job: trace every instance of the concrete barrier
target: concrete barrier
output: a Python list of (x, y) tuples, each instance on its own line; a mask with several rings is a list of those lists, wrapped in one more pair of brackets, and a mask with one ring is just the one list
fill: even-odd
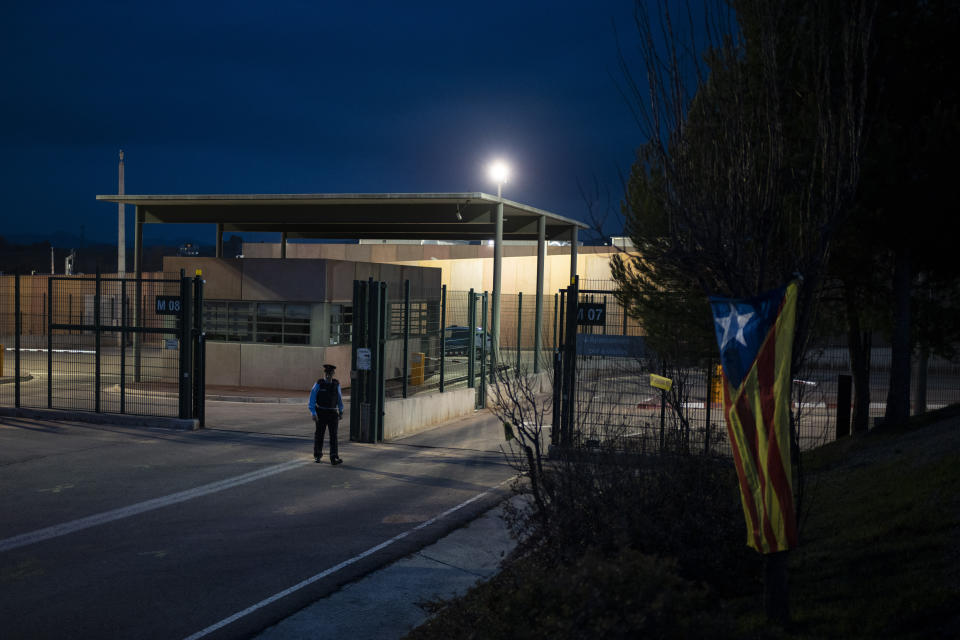
[(465, 388), (454, 390), (420, 395), (403, 399), (387, 399), (384, 408), (384, 440), (392, 440), (424, 431), (447, 421), (474, 414), (476, 398), (476, 389)]
[[(391, 440), (423, 432), (447, 421), (474, 414), (477, 389), (463, 388), (442, 393), (437, 392), (401, 399), (386, 399), (384, 411), (384, 440)], [(528, 375), (530, 384), (535, 393), (549, 393), (552, 388), (550, 377), (546, 372)], [(496, 400), (492, 385), (488, 385), (486, 390), (488, 399), (488, 407)]]

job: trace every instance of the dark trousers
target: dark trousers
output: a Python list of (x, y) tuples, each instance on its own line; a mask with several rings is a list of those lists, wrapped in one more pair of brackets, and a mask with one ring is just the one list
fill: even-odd
[(337, 439), (339, 418), (337, 411), (318, 410), (316, 415), (315, 424), (314, 457), (318, 458), (322, 457), (323, 447), (323, 443), (326, 429), (329, 428), (330, 447), (331, 461), (338, 458), (338, 446)]

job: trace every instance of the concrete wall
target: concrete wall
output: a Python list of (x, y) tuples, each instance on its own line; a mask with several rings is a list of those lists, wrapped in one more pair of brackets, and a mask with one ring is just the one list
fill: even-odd
[[(426, 292), (435, 294), (441, 287), (441, 270), (435, 265), (405, 265), (347, 261), (316, 257), (309, 259), (249, 258), (237, 259), (167, 256), (163, 261), (164, 272), (176, 272), (182, 269), (189, 275), (201, 268), (205, 284), (204, 294), (206, 299), (261, 301), (313, 302), (352, 300), (354, 279), (386, 281), (393, 291), (401, 290), (404, 280), (410, 280), (412, 296), (417, 297)], [(247, 246), (260, 247), (268, 245), (255, 244)], [(321, 246), (317, 245), (291, 245), (296, 246)]]
[(336, 365), (338, 373), (337, 377), (346, 389), (350, 387), (350, 367), (351, 345), (341, 345), (326, 347), (312, 347), (296, 345), (278, 345), (219, 342), (209, 341), (207, 345), (206, 385), (255, 387), (259, 388), (303, 390), (308, 393), (316, 379), (322, 376), (322, 365), (328, 363)]
[(392, 440), (424, 431), (447, 421), (474, 414), (476, 399), (476, 390), (467, 388), (421, 395), (404, 399), (387, 399), (384, 408), (384, 440)]
[[(427, 295), (436, 296), (440, 288), (441, 269), (410, 265), (378, 264), (330, 259), (223, 259), (203, 257), (172, 257), (164, 257), (164, 270), (171, 273), (184, 269), (188, 275), (201, 268), (205, 283), (204, 296), (209, 300), (277, 301), (318, 303), (334, 301), (348, 302), (352, 301), (354, 279), (373, 279), (387, 282), (395, 292), (401, 290), (403, 281), (410, 279), (412, 296)], [(206, 379), (207, 385), (244, 386), (277, 389), (309, 390), (322, 371), (321, 364), (330, 363), (337, 367), (344, 389), (350, 386), (351, 346), (316, 344), (312, 346), (263, 344), (209, 341), (207, 349)], [(386, 349), (388, 378), (400, 370), (402, 357), (400, 341), (390, 340)], [(320, 317), (319, 321), (328, 322), (328, 317)]]
[[(486, 245), (416, 245), (400, 244), (366, 245), (296, 244), (287, 245), (287, 258), (315, 258), (337, 259), (344, 255), (351, 260), (370, 260), (398, 265), (440, 268), (441, 280), (451, 291), (480, 290), (491, 290), (493, 277), (493, 247)], [(508, 245), (504, 247), (502, 294), (536, 291), (536, 245)], [(610, 259), (620, 250), (609, 246), (586, 246), (578, 249), (577, 272), (582, 280), (611, 280)], [(549, 294), (567, 286), (570, 278), (570, 246), (548, 246), (544, 271), (545, 293)], [(244, 252), (248, 257), (267, 258), (279, 257), (280, 243), (244, 244)]]

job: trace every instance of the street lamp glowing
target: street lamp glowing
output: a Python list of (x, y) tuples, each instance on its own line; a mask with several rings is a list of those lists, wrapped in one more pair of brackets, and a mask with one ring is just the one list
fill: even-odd
[(508, 181), (510, 170), (507, 164), (499, 160), (492, 163), (489, 168), (490, 179), (497, 183), (498, 187), (498, 197), (501, 197), (501, 190), (502, 184)]

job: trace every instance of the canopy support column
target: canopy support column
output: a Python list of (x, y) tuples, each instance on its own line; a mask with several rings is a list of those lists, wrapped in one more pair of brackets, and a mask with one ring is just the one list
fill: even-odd
[(574, 225), (571, 229), (571, 253), (570, 276), (570, 283), (572, 284), (577, 273), (578, 247), (578, 229)]
[(539, 373), (540, 367), (540, 356), (542, 348), (542, 326), (544, 275), (546, 251), (545, 233), (546, 225), (546, 217), (542, 215), (538, 219), (537, 268), (535, 306), (535, 329), (533, 363), (533, 373)]
[(491, 303), (491, 337), (492, 341), (491, 364), (495, 376), (500, 354), (500, 306), (503, 248), (503, 203), (502, 198), (497, 204), (495, 216), (494, 259), (493, 272), (493, 289)]

